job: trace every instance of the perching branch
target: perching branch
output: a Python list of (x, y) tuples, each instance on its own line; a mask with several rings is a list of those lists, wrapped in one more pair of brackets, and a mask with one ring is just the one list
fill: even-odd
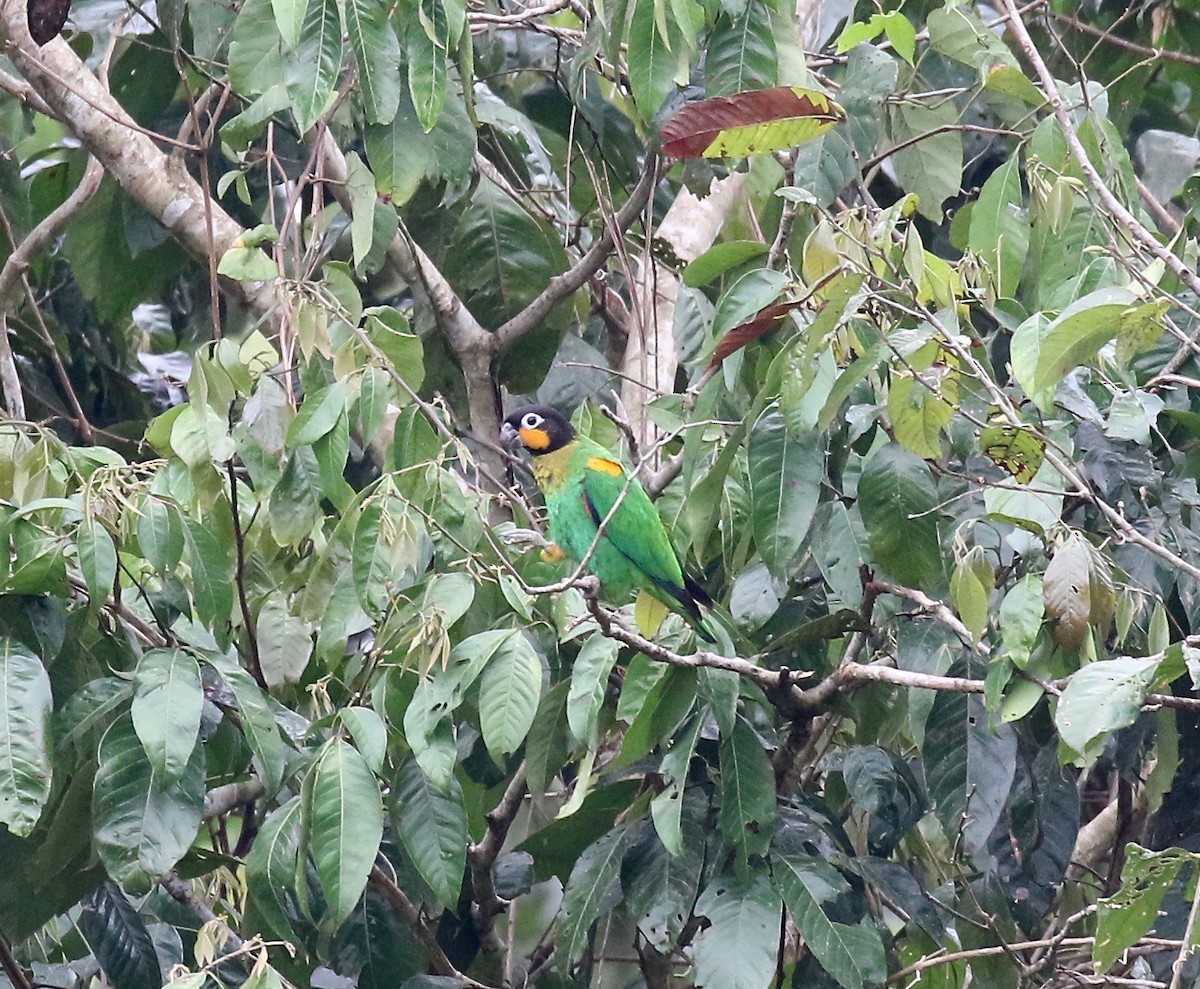
[(266, 789), (260, 780), (253, 777), (247, 780), (221, 785), (205, 793), (202, 816), (205, 821), (221, 817), (244, 805), (265, 795)]

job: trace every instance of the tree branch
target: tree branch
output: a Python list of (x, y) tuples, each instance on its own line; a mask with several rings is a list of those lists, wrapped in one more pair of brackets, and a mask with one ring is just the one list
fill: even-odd
[(1195, 293), (1200, 296), (1200, 277), (1173, 252), (1159, 242), (1116, 196), (1108, 187), (1091, 161), (1078, 136), (1054, 77), (1036, 47), (1024, 24), (1013, 0), (1000, 0), (1000, 6), (1007, 16), (1007, 22), (1019, 46), (1039, 78), (1071, 154), (1079, 166), (1089, 185), (1119, 227), (1126, 228), (1136, 242), (1166, 265), (1168, 269)]
[(205, 821), (226, 815), (237, 808), (264, 795), (266, 791), (262, 782), (255, 777), (245, 780), (218, 786), (205, 793), (202, 816)]
[(547, 317), (558, 304), (589, 281), (608, 259), (615, 245), (617, 236), (623, 234), (641, 214), (651, 196), (657, 180), (659, 159), (655, 153), (649, 153), (644, 163), (642, 176), (626, 201), (583, 257), (568, 271), (551, 279), (544, 291), (519, 313), (499, 328), (495, 333), (498, 352), (502, 352)]
[[(67, 125), (132, 199), (158, 220), (191, 255), (203, 261), (211, 254), (223, 255), (244, 229), (216, 204), (212, 205), (212, 238), (203, 207), (204, 193), (178, 156), (164, 154), (112, 97), (63, 39), (55, 39), (39, 49), (29, 36), (25, 21), (25, 4), (19, 0), (0, 0), (0, 34), (6, 38), (5, 51), (36, 93), (57, 118)], [(225, 281), (225, 288), (266, 314), (274, 307), (269, 283)], [(61, 83), (70, 79), (70, 89)]]
[(235, 546), (235, 582), (239, 604), (249, 648), (250, 671), (259, 687), (265, 692), (269, 690), (262, 668), (256, 629), (249, 605), (246, 589), (245, 533), (242, 528), (240, 516), (236, 474), (233, 461), (231, 459), (226, 465), (230, 488), (230, 504)]
[(11, 949), (11, 945), (4, 937), (0, 936), (0, 966), (15, 989), (33, 989), (32, 983), (25, 971), (16, 960)]
[(372, 869), (368, 881), (400, 915), (421, 943), (427, 953), (431, 967), (436, 974), (461, 980), (464, 989), (489, 989), (491, 988), (459, 972), (449, 960), (433, 932), (426, 924), (420, 910), (407, 894), (376, 864)]
[(499, 944), (493, 945), (495, 918), (507, 908), (508, 902), (496, 894), (492, 870), (512, 824), (521, 807), (527, 792), (525, 767), (523, 763), (508, 784), (498, 803), (485, 817), (487, 829), (482, 839), (468, 849), (468, 862), (470, 866), (473, 892), (472, 916), (482, 943), (487, 950), (495, 950)]
[(18, 279), (41, 252), (53, 242), (63, 228), (99, 189), (105, 171), (96, 157), (89, 156), (83, 176), (76, 188), (17, 245), (0, 269), (0, 378), (9, 415), (17, 419), (26, 419), (24, 402), (9, 339), (4, 323)]

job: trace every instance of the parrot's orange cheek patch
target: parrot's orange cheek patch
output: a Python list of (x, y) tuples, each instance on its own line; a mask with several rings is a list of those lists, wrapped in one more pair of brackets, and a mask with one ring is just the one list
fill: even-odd
[(588, 460), (586, 465), (588, 469), (598, 471), (615, 477), (619, 477), (623, 475), (624, 471), (620, 464), (608, 459), (599, 457), (593, 457)]
[(538, 429), (520, 428), (518, 433), (524, 445), (531, 450), (545, 450), (549, 448), (551, 441), (549, 434), (546, 430)]

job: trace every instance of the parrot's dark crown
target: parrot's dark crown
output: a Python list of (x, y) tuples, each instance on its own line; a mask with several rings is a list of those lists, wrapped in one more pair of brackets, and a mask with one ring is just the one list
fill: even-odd
[(527, 405), (516, 409), (507, 416), (504, 422), (506, 435), (518, 438), (523, 446), (535, 456), (555, 452), (570, 443), (575, 437), (575, 431), (568, 420), (553, 408), (545, 405)]

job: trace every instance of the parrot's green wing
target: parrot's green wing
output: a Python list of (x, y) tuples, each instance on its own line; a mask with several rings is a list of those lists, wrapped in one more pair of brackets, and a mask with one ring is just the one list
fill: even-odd
[(626, 558), (646, 579), (648, 583), (679, 601), (681, 594), (690, 596), (681, 567), (659, 516), (645, 491), (636, 479), (631, 479), (622, 465), (600, 453), (593, 454), (589, 453), (582, 465), (581, 487), (586, 507), (594, 523), (603, 527), (608, 542)]

